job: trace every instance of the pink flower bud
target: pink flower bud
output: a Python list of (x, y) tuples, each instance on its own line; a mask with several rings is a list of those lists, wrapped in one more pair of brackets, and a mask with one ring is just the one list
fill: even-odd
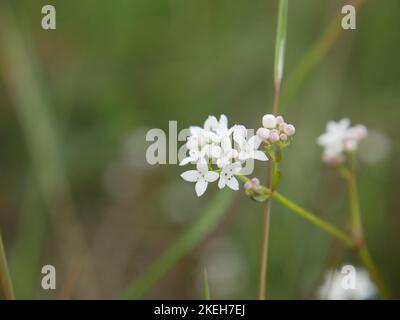
[(287, 141), (288, 138), (286, 134), (282, 133), (283, 134), (280, 134), (279, 138), (280, 136), (280, 140), (285, 141), (283, 142)]
[(293, 125), (289, 124), (284, 128), (286, 129), (284, 129), (286, 134), (289, 136), (291, 136), (295, 134), (295, 127)]
[(284, 123), (284, 118), (282, 116), (278, 116), (277, 115), (276, 120), (279, 125)]
[(279, 124), (279, 130), (284, 131), (287, 125), (284, 121), (283, 123)]
[(269, 140), (273, 143), (279, 140), (279, 134), (277, 130), (271, 130), (269, 137)]
[(252, 188), (252, 183), (251, 181), (247, 181), (244, 185), (244, 190), (246, 191), (250, 191)]
[(258, 188), (260, 186), (260, 182), (258, 178), (255, 177), (251, 179), (251, 182), (253, 186), (254, 187)]
[(256, 133), (259, 138), (263, 140), (265, 140), (269, 138), (270, 130), (269, 130), (265, 128), (259, 128)]

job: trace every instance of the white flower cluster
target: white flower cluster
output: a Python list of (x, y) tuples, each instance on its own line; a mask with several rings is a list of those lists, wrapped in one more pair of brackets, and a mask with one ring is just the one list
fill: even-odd
[(350, 120), (346, 118), (337, 122), (329, 121), (326, 127), (326, 132), (319, 136), (316, 142), (324, 148), (322, 156), (322, 161), (330, 165), (337, 165), (346, 161), (346, 153), (357, 150), (359, 141), (367, 135), (367, 131), (366, 127), (362, 125), (350, 126)]
[(258, 149), (263, 141), (256, 135), (247, 138), (248, 134), (246, 127), (239, 125), (235, 125), (229, 129), (226, 115), (221, 115), (219, 120), (214, 116), (209, 116), (202, 127), (190, 127), (190, 135), (187, 140), (186, 146), (189, 151), (189, 156), (182, 160), (180, 165), (185, 165), (189, 163), (194, 163), (197, 165), (196, 170), (190, 170), (185, 172), (181, 175), (184, 180), (196, 183), (195, 188), (197, 195), (200, 196), (207, 190), (208, 183), (213, 182), (219, 179), (218, 185), (221, 190), (226, 186), (234, 190), (239, 190), (239, 183), (234, 175), (239, 174), (246, 161), (253, 159), (264, 161), (269, 160), (263, 151)]
[(271, 146), (275, 145), (282, 148), (289, 144), (295, 132), (295, 126), (285, 123), (283, 117), (267, 114), (262, 119), (263, 127), (257, 130), (257, 134), (249, 137), (248, 130), (242, 125), (235, 125), (230, 128), (228, 126), (228, 121), (226, 115), (221, 115), (219, 120), (214, 116), (209, 116), (202, 127), (190, 127), (190, 135), (187, 140), (186, 146), (190, 155), (181, 161), (180, 165), (185, 165), (189, 163), (194, 163), (197, 165), (196, 170), (190, 170), (185, 172), (181, 175), (184, 180), (196, 183), (195, 189), (198, 196), (200, 196), (206, 191), (208, 184), (219, 179), (218, 185), (221, 189), (227, 186), (234, 190), (239, 190), (239, 184), (235, 176), (242, 173), (241, 171), (245, 164), (249, 160), (257, 160), (264, 161), (269, 160), (265, 152), (258, 150), (261, 144), (264, 143), (268, 152)]
[(348, 287), (344, 285), (346, 281), (345, 280), (346, 275), (345, 275), (338, 271), (330, 271), (326, 274), (324, 283), (322, 285), (319, 289), (318, 295), (320, 299), (329, 300), (365, 300), (373, 298), (377, 294), (377, 290), (374, 284), (371, 280), (367, 271), (358, 267), (355, 271), (355, 280), (354, 287)]

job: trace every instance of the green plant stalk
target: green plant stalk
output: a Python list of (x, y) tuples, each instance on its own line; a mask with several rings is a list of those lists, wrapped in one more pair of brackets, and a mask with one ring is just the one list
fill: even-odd
[[(278, 18), (275, 48), (274, 75), (274, 93), (273, 112), (276, 116), (278, 110), (281, 82), (283, 74), (284, 59), (286, 42), (287, 15), (288, 11), (288, 0), (279, 0)], [(266, 283), (268, 259), (268, 250), (269, 236), (270, 222), (271, 202), (267, 200), (264, 207), (263, 237), (262, 242), (262, 246), (260, 260), (259, 291), (258, 296), (259, 300), (264, 300), (266, 295)], [(275, 161), (270, 160), (268, 164), (268, 173), (267, 177), (268, 185), (271, 190), (273, 189), (273, 178), (275, 170), (276, 170)]]
[(211, 300), (209, 284), (207, 271), (208, 270), (204, 269), (204, 273), (203, 277), (204, 277), (203, 281), (204, 291), (204, 299), (207, 300)]
[(353, 233), (355, 244), (355, 248), (360, 260), (367, 269), (378, 288), (379, 292), (383, 299), (390, 299), (391, 295), (390, 292), (386, 286), (382, 276), (377, 266), (371, 256), (369, 252), (364, 238), (364, 234), (361, 217), (356, 177), (355, 170), (354, 159), (352, 155), (349, 155), (350, 159), (350, 170), (344, 167), (340, 168), (340, 172), (347, 184), (349, 197), (349, 201), (352, 224)]
[(390, 292), (387, 288), (379, 270), (376, 265), (371, 256), (365, 244), (359, 248), (358, 247), (357, 251), (359, 258), (364, 265), (366, 267), (372, 278), (376, 284), (381, 295), (383, 299), (391, 299), (392, 297)]
[(11, 279), (9, 271), (5, 252), (1, 235), (1, 232), (0, 234), (0, 287), (2, 292), (1, 296), (5, 298), (3, 299), (10, 300), (14, 300), (15, 298)]
[(327, 222), (301, 207), (295, 203), (285, 197), (276, 191), (271, 193), (271, 197), (273, 198), (285, 206), (293, 212), (299, 216), (307, 220), (326, 232), (336, 238), (343, 242), (346, 246), (353, 247), (354, 243), (353, 239), (348, 235), (339, 229), (335, 227)]

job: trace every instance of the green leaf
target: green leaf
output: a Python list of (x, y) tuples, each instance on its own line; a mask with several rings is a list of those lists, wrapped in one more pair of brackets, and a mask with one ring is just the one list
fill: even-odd
[(197, 245), (212, 231), (224, 215), (235, 194), (226, 190), (221, 190), (215, 197), (204, 211), (194, 223), (179, 236), (147, 269), (127, 290), (122, 297), (124, 299), (140, 299), (186, 254), (192, 250)]

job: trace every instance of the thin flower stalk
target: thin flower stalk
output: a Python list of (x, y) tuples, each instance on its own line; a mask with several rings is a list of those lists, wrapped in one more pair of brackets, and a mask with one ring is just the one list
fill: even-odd
[(356, 179), (354, 155), (350, 155), (349, 158), (349, 169), (343, 166), (339, 169), (342, 176), (346, 181), (348, 190), (350, 211), (352, 223), (352, 228), (355, 244), (355, 248), (360, 259), (371, 275), (379, 290), (380, 294), (383, 299), (391, 299), (391, 294), (386, 286), (382, 276), (376, 264), (370, 254), (364, 238), (364, 232), (362, 224), (360, 207), (359, 203), (357, 183)]

